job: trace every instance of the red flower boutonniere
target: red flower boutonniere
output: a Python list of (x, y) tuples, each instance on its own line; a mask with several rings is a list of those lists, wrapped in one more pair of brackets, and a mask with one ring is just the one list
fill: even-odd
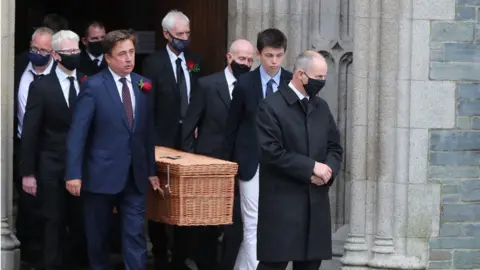
[(194, 62), (195, 61), (190, 60), (188, 61), (187, 62), (187, 68), (190, 73), (195, 72), (199, 72), (200, 70), (199, 65)]
[(87, 76), (86, 75), (84, 76), (80, 79), (80, 83), (84, 83), (87, 79)]
[(143, 91), (145, 92), (149, 92), (152, 86), (151, 82), (146, 81), (145, 83), (143, 79), (141, 79), (138, 84), (139, 88)]

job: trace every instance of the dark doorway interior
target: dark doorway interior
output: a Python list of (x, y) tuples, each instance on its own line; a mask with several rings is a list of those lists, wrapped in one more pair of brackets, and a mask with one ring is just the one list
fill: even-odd
[[(51, 13), (56, 13), (65, 17), (69, 22), (70, 29), (82, 36), (86, 23), (92, 20), (102, 21), (107, 26), (107, 31), (117, 29), (126, 29), (130, 28), (136, 31), (151, 31), (155, 33), (155, 48), (166, 46), (162, 34), (161, 22), (166, 13), (172, 9), (178, 9), (185, 13), (191, 20), (192, 39), (191, 50), (200, 54), (204, 57), (206, 70), (210, 72), (220, 71), (224, 67), (227, 44), (228, 9), (228, 1), (224, 0), (72, 0), (68, 1), (62, 0), (16, 0), (16, 17), (15, 44), (16, 54), (28, 49), (31, 36), (35, 28), (40, 26), (44, 15)], [(149, 54), (137, 54), (136, 72), (141, 66), (141, 62)]]

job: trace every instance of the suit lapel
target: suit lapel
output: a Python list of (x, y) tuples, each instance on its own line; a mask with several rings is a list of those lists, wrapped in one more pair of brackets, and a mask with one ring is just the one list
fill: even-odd
[(54, 85), (54, 89), (55, 97), (61, 105), (62, 103), (64, 108), (65, 109), (69, 111), (69, 107), (66, 100), (59, 80), (55, 72), (49, 77), (52, 77), (52, 82)]
[(134, 116), (133, 131), (135, 131), (137, 124), (137, 118), (138, 120), (140, 116), (139, 111), (140, 113), (139, 107), (140, 109), (140, 97), (141, 93), (138, 85), (140, 81), (140, 77), (133, 73), (131, 73), (131, 77), (133, 90), (135, 97), (135, 103)]
[(229, 88), (226, 78), (223, 72), (222, 72), (219, 77), (216, 83), (216, 87), (217, 91), (225, 105), (227, 109), (229, 108), (231, 100)]
[(104, 84), (108, 93), (111, 98), (113, 103), (116, 108), (120, 113), (121, 117), (126, 128), (130, 131), (128, 120), (126, 116), (125, 110), (119, 94), (117, 86), (112, 74), (110, 73), (109, 69), (105, 69), (103, 74), (104, 80)]
[(255, 78), (253, 81), (253, 86), (257, 95), (258, 102), (259, 101), (261, 101), (264, 97), (262, 84), (260, 70), (260, 66), (253, 71), (255, 74)]
[(168, 53), (166, 49), (164, 49), (163, 52), (162, 56), (162, 60), (164, 67), (165, 72), (167, 73), (164, 75), (168, 77), (172, 86), (171, 88), (173, 91), (174, 89), (174, 93), (178, 93), (178, 91), (175, 91), (177, 88), (177, 86), (175, 78), (174, 68), (171, 61)]

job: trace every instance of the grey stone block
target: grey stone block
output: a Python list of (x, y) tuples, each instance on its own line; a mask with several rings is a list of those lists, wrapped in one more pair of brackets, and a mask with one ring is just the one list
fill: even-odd
[(431, 261), (430, 263), (429, 261), (428, 269), (451, 269), (452, 263), (452, 261)]
[(458, 106), (458, 115), (469, 115), (480, 116), (480, 100), (476, 101), (466, 100), (461, 100)]
[(462, 5), (475, 6), (480, 5), (480, 0), (457, 0), (457, 5)]
[(475, 11), (474, 7), (457, 6), (456, 9), (455, 20), (459, 21), (463, 21), (474, 20), (475, 18)]
[(456, 119), (456, 128), (459, 129), (470, 129), (471, 127), (471, 117), (469, 116), (458, 116)]
[(462, 165), (466, 166), (471, 165), (480, 165), (480, 152), (472, 151), (459, 151), (447, 152), (442, 151), (438, 152), (430, 152), (430, 165)]
[(430, 146), (431, 151), (447, 151), (452, 150), (456, 151), (469, 150), (476, 151), (480, 150), (480, 131), (457, 131), (437, 130), (435, 131), (431, 131)]
[[(442, 222), (480, 222), (480, 205), (472, 204), (443, 204)], [(478, 240), (478, 247), (480, 250), (480, 238)], [(469, 248), (465, 246), (464, 248)]]
[(459, 194), (445, 194), (443, 195), (442, 196), (442, 203), (446, 204), (451, 203), (457, 203), (461, 201), (461, 195)]
[(441, 50), (431, 50), (430, 53), (430, 61), (440, 61), (444, 60), (443, 53), (443, 51)]
[(480, 84), (472, 83), (474, 84), (459, 84), (459, 97), (462, 99), (467, 99), (480, 98)]
[(475, 223), (477, 224), (469, 224), (463, 225), (463, 231), (466, 236), (473, 237), (480, 237), (480, 223)]
[(430, 253), (430, 260), (433, 261), (444, 261), (451, 260), (452, 258), (452, 252), (447, 250), (431, 250)]
[(464, 202), (479, 202), (480, 200), (480, 180), (463, 180), (465, 181), (461, 181), (460, 185), (461, 199)]
[(455, 251), (453, 257), (453, 264), (454, 268), (459, 269), (473, 269), (480, 268), (480, 251)]
[(439, 235), (442, 237), (459, 237), (464, 236), (464, 226), (461, 224), (447, 224), (443, 223), (440, 227), (440, 231)]
[(467, 238), (448, 237), (446, 238), (435, 238), (430, 240), (429, 244), (431, 249), (480, 249), (480, 238), (473, 238), (475, 237)]
[(476, 130), (480, 129), (480, 117), (474, 117), (472, 118), (471, 127), (472, 129), (476, 129)]
[(431, 62), (430, 69), (430, 79), (435, 80), (453, 80), (476, 81), (480, 81), (480, 65), (473, 63), (462, 63), (440, 62)]
[(474, 34), (475, 30), (474, 22), (432, 22), (431, 32), (430, 34), (431, 40), (436, 41), (473, 41)]
[(468, 62), (480, 62), (480, 45), (475, 44), (455, 43), (446, 43), (445, 46), (444, 61)]
[(458, 190), (458, 185), (452, 185), (446, 184), (442, 186), (442, 194), (454, 194), (458, 193), (459, 189)]
[(442, 179), (463, 178), (476, 178), (480, 177), (480, 172), (479, 167), (475, 166), (429, 166), (429, 178), (434, 179)]

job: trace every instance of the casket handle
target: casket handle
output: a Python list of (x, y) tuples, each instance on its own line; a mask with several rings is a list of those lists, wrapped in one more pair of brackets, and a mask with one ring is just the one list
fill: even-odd
[(172, 194), (171, 193), (170, 178), (170, 165), (167, 165), (167, 185), (166, 183), (165, 188), (169, 189), (168, 190), (168, 195)]

